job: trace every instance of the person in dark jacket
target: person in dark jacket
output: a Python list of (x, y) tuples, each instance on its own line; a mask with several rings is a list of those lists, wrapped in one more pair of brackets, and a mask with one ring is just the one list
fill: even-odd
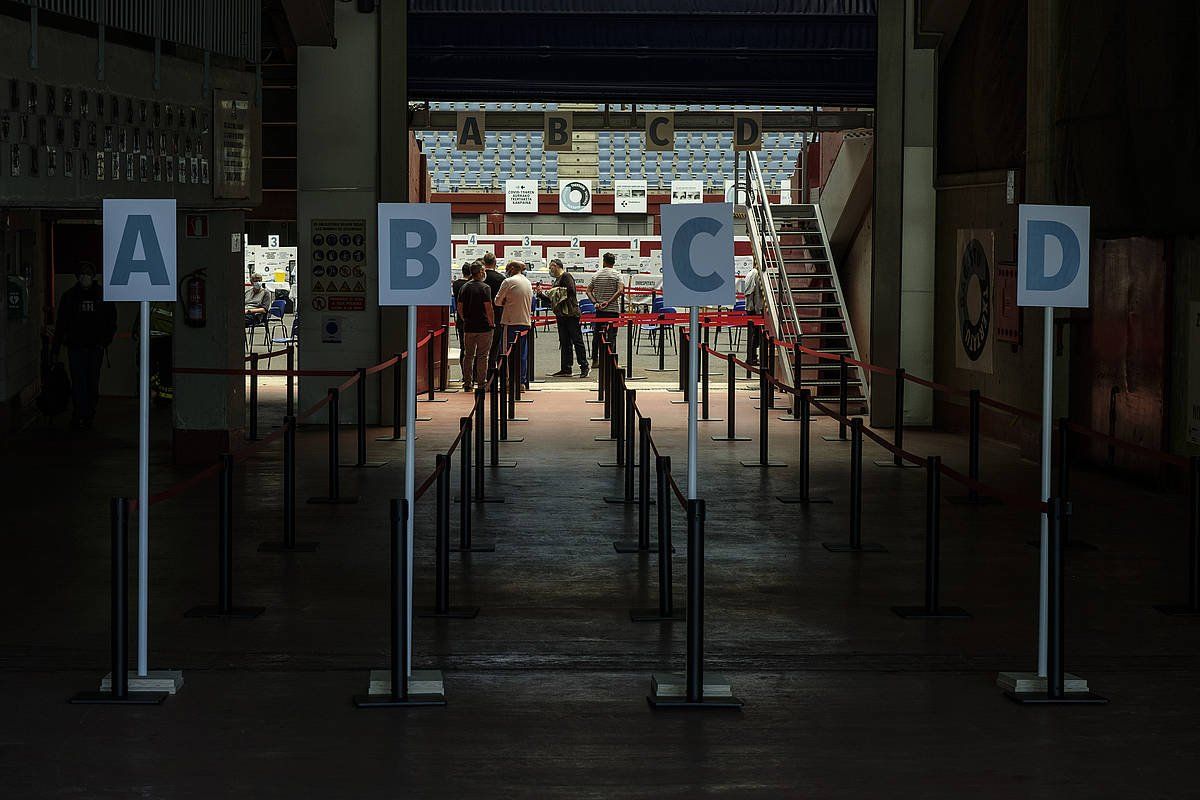
[(95, 414), (99, 392), (100, 372), (105, 350), (111, 343), (116, 332), (117, 316), (115, 303), (103, 300), (100, 287), (95, 278), (95, 267), (90, 263), (81, 261), (76, 275), (77, 283), (62, 294), (56, 318), (52, 346), (52, 357), (57, 360), (61, 347), (65, 345), (72, 385), (72, 429), (91, 428)]

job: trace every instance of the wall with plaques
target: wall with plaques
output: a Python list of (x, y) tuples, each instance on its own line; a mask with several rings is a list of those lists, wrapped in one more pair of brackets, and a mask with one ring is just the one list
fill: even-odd
[(39, 68), (29, 67), (29, 26), (18, 24), (0, 25), (0, 205), (41, 207), (94, 207), (108, 197), (175, 197), (183, 207), (255, 207), (260, 201), (260, 133), (252, 74), (213, 62), (207, 87), (201, 60), (162, 56), (159, 89), (154, 88), (154, 53), (108, 42), (104, 49), (103, 81), (98, 78), (99, 44), (96, 38), (43, 26), (38, 32)]

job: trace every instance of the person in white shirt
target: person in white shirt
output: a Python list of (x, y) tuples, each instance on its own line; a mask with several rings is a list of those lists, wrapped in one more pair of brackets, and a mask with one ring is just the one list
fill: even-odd
[(510, 261), (506, 266), (507, 277), (500, 286), (495, 299), (495, 306), (502, 309), (501, 322), (504, 332), (504, 342), (506, 346), (520, 336), (521, 342), (516, 349), (520, 357), (522, 384), (528, 387), (529, 381), (527, 356), (529, 344), (529, 335), (521, 336), (522, 331), (530, 331), (532, 324), (532, 316), (533, 290), (531, 282), (524, 276), (525, 264), (518, 261)]

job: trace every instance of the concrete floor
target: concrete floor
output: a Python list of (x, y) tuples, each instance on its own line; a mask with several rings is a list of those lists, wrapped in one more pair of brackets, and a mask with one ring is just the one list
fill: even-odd
[[(526, 441), (501, 446), (516, 470), (488, 470), (489, 489), (509, 502), (478, 508), (476, 537), (496, 539), (496, 553), (452, 557), (453, 601), (483, 607), (475, 621), (416, 621), (414, 665), (445, 669), (449, 707), (404, 711), (358, 711), (349, 702), (386, 658), (387, 500), (401, 491), (403, 445), (372, 442), (371, 458), (393, 460), (383, 469), (343, 472), (343, 491), (363, 497), (356, 506), (299, 508), (299, 537), (322, 542), (317, 553), (284, 557), (256, 553), (258, 541), (280, 537), (280, 451), (271, 445), (241, 467), (236, 480), (235, 601), (269, 607), (257, 621), (184, 620), (183, 611), (215, 596), (215, 489), (212, 482), (152, 509), (150, 667), (184, 669), (185, 688), (159, 708), (77, 707), (64, 701), (108, 671), (108, 536), (105, 497), (134, 488), (134, 404), (108, 399), (94, 432), (81, 436), (37, 427), (9, 443), (7, 555), (0, 595), (11, 612), (0, 618), (0, 798), (691, 797), (1194, 797), (1190, 764), (1200, 740), (1197, 620), (1159, 616), (1152, 603), (1183, 600), (1186, 515), (1182, 497), (1081, 470), (1075, 477), (1073, 534), (1099, 546), (1067, 557), (1067, 665), (1113, 701), (1106, 707), (1020, 707), (993, 686), (997, 670), (1028, 669), (1035, 664), (1036, 515), (1008, 507), (943, 506), (943, 602), (967, 607), (973, 621), (901, 621), (888, 609), (922, 599), (924, 472), (870, 467), (883, 452), (868, 444), (864, 477), (864, 538), (886, 544), (888, 554), (830, 554), (820, 542), (846, 538), (848, 448), (814, 438), (813, 488), (837, 502), (803, 511), (774, 499), (794, 492), (796, 425), (772, 419), (772, 454), (789, 469), (744, 469), (758, 442), (712, 443), (724, 422), (702, 429), (701, 493), (708, 501), (706, 626), (708, 670), (728, 675), (746, 706), (741, 712), (655, 713), (645, 703), (651, 672), (683, 669), (684, 625), (630, 624), (627, 610), (654, 602), (656, 559), (614, 553), (610, 542), (629, 533), (634, 512), (599, 501), (619, 491), (619, 470), (596, 466), (613, 455), (583, 391), (543, 391), (511, 430)], [(660, 447), (685, 472), (685, 422), (670, 392), (639, 393)], [(453, 393), (419, 429), (418, 477), (428, 473), (470, 400)], [(984, 477), (1009, 492), (1037, 493), (1036, 467), (1005, 446), (987, 444)], [(431, 496), (417, 506), (417, 602), (432, 601), (433, 512)], [(314, 428), (300, 434), (300, 501), (324, 490), (324, 434)], [(957, 436), (909, 431), (908, 447), (965, 469), (965, 445)], [(152, 491), (193, 472), (169, 465), (167, 417), (157, 417)], [(686, 559), (682, 516), (676, 513), (676, 600), (683, 602)], [(757, 436), (752, 402), (739, 392), (740, 433)]]

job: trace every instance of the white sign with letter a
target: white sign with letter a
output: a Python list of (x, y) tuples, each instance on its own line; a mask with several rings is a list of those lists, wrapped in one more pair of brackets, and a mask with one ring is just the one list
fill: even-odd
[(725, 203), (661, 205), (663, 284), (664, 305), (680, 307), (733, 305), (735, 296), (733, 204)]
[(379, 306), (449, 306), (452, 266), (451, 215), (449, 203), (379, 203), (378, 208)]
[(112, 301), (176, 301), (177, 295), (176, 200), (105, 199), (103, 203), (103, 258), (102, 283), (104, 299)]

